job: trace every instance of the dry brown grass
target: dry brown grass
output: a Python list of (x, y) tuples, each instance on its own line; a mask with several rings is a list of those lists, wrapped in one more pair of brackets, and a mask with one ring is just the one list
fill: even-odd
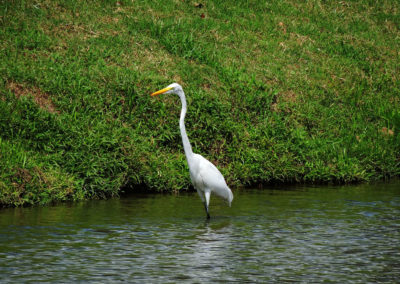
[(50, 98), (50, 95), (42, 91), (37, 87), (27, 87), (22, 84), (11, 81), (7, 83), (6, 87), (13, 93), (14, 93), (17, 98), (26, 97), (31, 95), (33, 98), (35, 102), (40, 108), (45, 110), (51, 113), (55, 113), (59, 114), (60, 113), (56, 108), (56, 107)]

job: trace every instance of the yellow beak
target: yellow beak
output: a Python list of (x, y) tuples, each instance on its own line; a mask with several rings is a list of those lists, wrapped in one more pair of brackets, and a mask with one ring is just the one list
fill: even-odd
[(172, 87), (169, 87), (162, 89), (151, 94), (151, 96), (154, 96), (162, 94), (172, 89)]

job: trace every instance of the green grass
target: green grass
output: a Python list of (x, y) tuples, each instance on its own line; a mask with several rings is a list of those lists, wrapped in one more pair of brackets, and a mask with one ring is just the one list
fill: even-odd
[(400, 3), (396, 1), (301, 1), (203, 1), (201, 9), (192, 1), (21, 1), (0, 1), (0, 202), (3, 206), (47, 203), (57, 201), (114, 197), (122, 190), (128, 191), (140, 188), (159, 191), (175, 191), (191, 189), (190, 181), (178, 127), (180, 100), (174, 96), (151, 98), (149, 94), (175, 81), (183, 85), (189, 104), (186, 125), (194, 151), (203, 155), (216, 164), (232, 187), (272, 183), (347, 183), (391, 178), (400, 175)]

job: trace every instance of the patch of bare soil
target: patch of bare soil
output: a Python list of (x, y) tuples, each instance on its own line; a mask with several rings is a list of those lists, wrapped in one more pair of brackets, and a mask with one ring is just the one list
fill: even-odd
[(35, 102), (35, 103), (39, 105), (39, 107), (51, 113), (55, 113), (59, 114), (60, 113), (56, 108), (54, 104), (51, 100), (49, 94), (46, 93), (40, 90), (39, 88), (35, 87), (27, 87), (20, 84), (12, 81), (7, 83), (7, 87), (10, 91), (14, 93), (17, 98), (19, 98), (23, 96), (27, 96), (32, 95)]

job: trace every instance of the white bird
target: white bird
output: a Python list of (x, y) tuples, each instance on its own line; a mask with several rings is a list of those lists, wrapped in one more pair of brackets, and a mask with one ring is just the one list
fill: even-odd
[(192, 148), (187, 135), (185, 127), (184, 120), (187, 110), (186, 98), (182, 88), (179, 84), (173, 83), (165, 88), (151, 94), (151, 96), (154, 96), (162, 94), (176, 94), (180, 97), (182, 105), (179, 124), (185, 154), (187, 159), (191, 180), (199, 195), (204, 204), (208, 220), (210, 218), (209, 209), (210, 193), (214, 193), (227, 201), (230, 207), (233, 199), (233, 195), (223, 176), (217, 168), (209, 161), (200, 155), (193, 153)]

